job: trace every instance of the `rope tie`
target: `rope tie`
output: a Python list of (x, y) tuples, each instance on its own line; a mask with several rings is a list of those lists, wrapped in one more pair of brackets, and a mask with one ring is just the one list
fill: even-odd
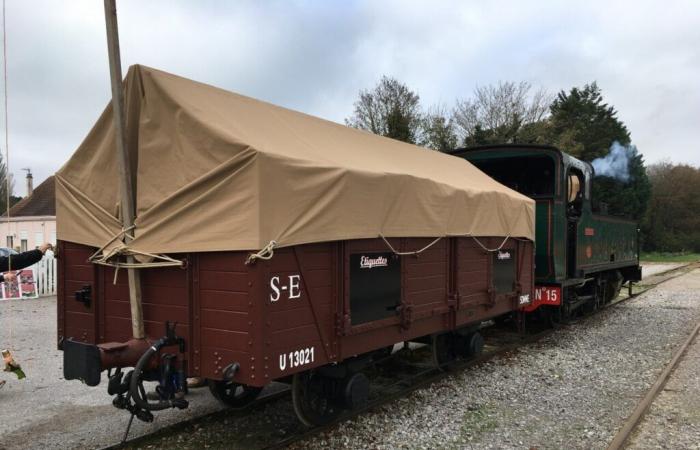
[[(119, 231), (101, 247), (88, 258), (88, 261), (97, 264), (116, 268), (114, 281), (116, 285), (118, 270), (122, 268), (131, 269), (170, 267), (184, 267), (184, 262), (165, 255), (151, 253), (136, 250), (128, 247), (125, 243), (121, 242), (113, 248), (106, 252), (105, 249), (110, 245), (121, 238), (126, 237), (130, 240), (134, 239), (134, 235), (128, 234), (136, 227), (133, 225)], [(129, 263), (117, 260), (118, 256), (140, 256), (149, 258), (153, 261), (145, 262), (139, 262)]]
[(498, 247), (493, 249), (490, 249), (483, 245), (476, 237), (472, 236), (469, 236), (485, 251), (491, 253), (496, 252), (501, 250), (506, 243), (510, 237), (509, 233), (504, 239)]
[(440, 241), (444, 237), (439, 237), (434, 240), (430, 243), (424, 247), (420, 249), (415, 251), (401, 252), (396, 251), (386, 238), (381, 234), (379, 235), (384, 242), (395, 255), (400, 256), (405, 256), (418, 255), (425, 251)]
[[(434, 240), (430, 243), (424, 247), (418, 250), (405, 252), (400, 252), (394, 249), (392, 245), (389, 242), (384, 236), (380, 234), (379, 236), (393, 253), (398, 256), (405, 256), (418, 255), (425, 251), (440, 241), (444, 237), (439, 237)], [(510, 237), (510, 235), (506, 236), (498, 247), (492, 249), (488, 248), (479, 241), (476, 237), (469, 235), (462, 235), (465, 237), (470, 237), (485, 251), (491, 253), (496, 252), (501, 250), (506, 243)]]
[(245, 264), (250, 265), (254, 263), (257, 259), (266, 260), (270, 260), (274, 255), (274, 250), (278, 243), (274, 240), (271, 240), (266, 246), (256, 253), (251, 253), (246, 260)]

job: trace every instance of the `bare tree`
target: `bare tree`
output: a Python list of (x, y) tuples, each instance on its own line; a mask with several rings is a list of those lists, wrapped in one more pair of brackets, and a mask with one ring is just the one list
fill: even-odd
[(514, 142), (522, 128), (530, 124), (538, 123), (547, 117), (553, 97), (545, 90), (541, 88), (533, 91), (530, 83), (523, 81), (519, 83), (511, 82), (499, 82), (497, 86), (491, 85), (475, 88), (473, 98), (457, 100), (453, 115), (453, 119), (460, 138), (465, 142), (469, 142), (472, 137), (479, 136), (478, 140), (486, 139), (492, 142)]
[(455, 149), (458, 145), (458, 139), (453, 118), (447, 108), (443, 105), (437, 105), (433, 107), (424, 115), (421, 133), (419, 141), (420, 145), (424, 146), (431, 149), (446, 152)]
[(361, 90), (358, 99), (355, 103), (353, 115), (345, 121), (346, 125), (369, 131), (373, 133), (411, 143), (416, 143), (418, 139), (422, 122), (422, 115), (419, 102), (419, 96), (404, 84), (393, 78), (383, 76), (375, 88), (371, 90)]
[(15, 198), (13, 197), (14, 185), (14, 181), (11, 174), (8, 173), (4, 158), (0, 154), (0, 215), (5, 214), (8, 207), (7, 203), (8, 195), (8, 186), (9, 188), (10, 204), (10, 208), (14, 203)]

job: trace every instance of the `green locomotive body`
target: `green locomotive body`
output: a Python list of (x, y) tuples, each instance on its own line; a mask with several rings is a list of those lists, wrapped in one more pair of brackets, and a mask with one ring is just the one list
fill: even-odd
[(640, 280), (638, 225), (633, 221), (593, 211), (591, 194), (594, 172), (592, 166), (550, 146), (513, 144), (484, 146), (457, 150), (453, 154), (466, 159), (499, 182), (536, 200), (536, 234), (535, 273), (536, 285), (534, 302), (525, 308), (526, 313), (537, 310), (546, 315), (557, 314), (557, 319), (568, 317), (580, 308), (591, 310), (611, 301), (618, 295), (623, 284)]

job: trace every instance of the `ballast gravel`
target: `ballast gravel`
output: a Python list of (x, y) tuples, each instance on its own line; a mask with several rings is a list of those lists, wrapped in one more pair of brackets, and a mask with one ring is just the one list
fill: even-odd
[[(695, 270), (688, 274), (669, 281), (650, 291), (557, 332), (506, 357), (501, 357), (474, 368), (457, 373), (440, 382), (338, 426), (334, 430), (297, 444), (295, 448), (331, 448), (422, 449), (445, 448), (491, 449), (581, 449), (606, 448), (618, 430), (700, 318), (700, 270)], [(645, 439), (665, 443), (658, 448), (680, 448), (666, 438), (663, 423)], [(646, 448), (644, 436), (640, 436), (639, 448)]]

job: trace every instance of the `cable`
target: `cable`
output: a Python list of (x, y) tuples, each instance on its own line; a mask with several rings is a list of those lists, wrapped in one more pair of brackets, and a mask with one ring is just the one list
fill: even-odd
[[(3, 68), (4, 90), (4, 111), (5, 137), (6, 193), (6, 218), (8, 233), (10, 229), (10, 211), (11, 189), (11, 181), (9, 160), (9, 151), (8, 108), (8, 88), (7, 65), (7, 47), (6, 24), (6, 0), (2, 0), (2, 17), (3, 39)], [(12, 350), (13, 344), (13, 330), (12, 309), (8, 299), (7, 316), (9, 334), (8, 349)], [(8, 272), (12, 270), (11, 263), (12, 259), (8, 256)]]

